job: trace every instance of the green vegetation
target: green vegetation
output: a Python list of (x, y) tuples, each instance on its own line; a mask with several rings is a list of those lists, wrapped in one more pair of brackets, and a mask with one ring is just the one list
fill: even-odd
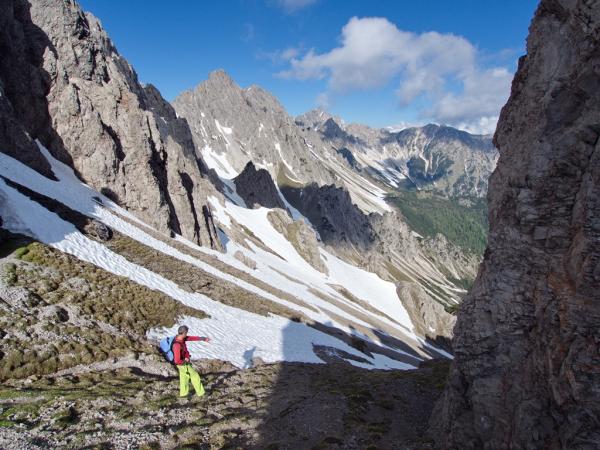
[(444, 310), (445, 308), (445, 311), (452, 315), (456, 315), (458, 312), (459, 304), (452, 304), (450, 305), (445, 305)]
[(448, 199), (428, 192), (398, 191), (388, 196), (388, 200), (399, 208), (411, 228), (416, 232), (425, 237), (433, 237), (439, 233), (444, 235), (449, 241), (462, 248), (481, 256), (486, 248), (488, 227), (487, 218), (487, 205), (485, 199), (476, 198), (468, 199), (469, 206), (462, 203), (457, 199)]
[(8, 263), (3, 266), (2, 277), (3, 280), (8, 286), (12, 286), (17, 283), (16, 266), (14, 263)]
[(202, 311), (187, 306), (161, 293), (137, 284), (126, 278), (117, 276), (40, 243), (35, 242), (27, 245), (19, 263), (5, 263), (1, 269), (2, 276), (9, 286), (18, 286), (26, 289), (27, 297), (23, 299), (23, 307), (0, 308), (0, 329), (7, 333), (0, 345), (0, 380), (46, 375), (81, 364), (88, 364), (106, 359), (155, 352), (146, 337), (146, 332), (151, 328), (172, 326), (180, 316), (207, 317)]
[(14, 253), (15, 258), (20, 259), (24, 256), (29, 252), (29, 250), (28, 246), (24, 246), (26, 247), (21, 247), (17, 249)]
[(202, 270), (195, 266), (168, 255), (159, 252), (134, 240), (116, 233), (107, 245), (110, 249), (132, 262), (144, 267), (176, 283), (183, 289), (204, 294), (217, 301), (241, 309), (266, 316), (273, 313), (286, 317), (291, 317), (297, 315), (295, 312), (270, 300), (265, 299), (232, 283), (225, 282)]

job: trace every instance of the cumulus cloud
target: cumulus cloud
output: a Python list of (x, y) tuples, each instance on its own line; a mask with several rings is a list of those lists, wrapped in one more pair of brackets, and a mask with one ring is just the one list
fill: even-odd
[(331, 100), (329, 95), (327, 92), (323, 92), (318, 94), (315, 102), (316, 106), (322, 109), (326, 110), (330, 108), (331, 104)]
[(259, 51), (256, 55), (257, 58), (263, 60), (269, 60), (272, 64), (277, 65), (286, 64), (291, 60), (298, 57), (300, 55), (302, 47), (301, 46), (297, 47), (289, 47), (282, 50), (269, 51)]
[(391, 82), (398, 83), (395, 91), (401, 105), (405, 106), (424, 98), (421, 116), (433, 121), (468, 128), (471, 132), (492, 132), (500, 109), (508, 97), (512, 75), (506, 68), (482, 68), (478, 61), (479, 57), (477, 49), (466, 39), (457, 35), (428, 32), (419, 34), (401, 30), (384, 18), (358, 18), (354, 17), (343, 27), (339, 46), (326, 53), (318, 53), (314, 49), (289, 58), (289, 67), (277, 75), (284, 78), (304, 80), (311, 79), (327, 79), (328, 90), (333, 95), (341, 95), (356, 90), (376, 89), (389, 86)]
[(277, 4), (287, 12), (292, 13), (304, 8), (316, 2), (318, 0), (277, 0)]

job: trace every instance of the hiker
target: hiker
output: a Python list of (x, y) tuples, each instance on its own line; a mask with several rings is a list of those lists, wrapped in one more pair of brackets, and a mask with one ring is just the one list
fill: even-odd
[(188, 336), (188, 327), (183, 325), (178, 328), (178, 333), (172, 345), (173, 357), (173, 361), (179, 370), (180, 388), (180, 397), (187, 397), (189, 392), (189, 387), (190, 381), (193, 386), (197, 396), (200, 397), (204, 395), (205, 391), (201, 381), (200, 376), (190, 363), (190, 354), (186, 345), (186, 341), (199, 341), (210, 342), (209, 337)]

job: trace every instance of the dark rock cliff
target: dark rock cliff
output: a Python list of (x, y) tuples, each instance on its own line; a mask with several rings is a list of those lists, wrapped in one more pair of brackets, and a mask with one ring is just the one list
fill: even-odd
[(277, 190), (272, 178), (268, 171), (262, 168), (258, 170), (252, 162), (248, 162), (244, 169), (238, 176), (234, 178), (237, 194), (243, 199), (249, 208), (256, 206), (263, 206), (269, 208), (276, 208), (287, 209)]
[(480, 449), (539, 448), (600, 449), (600, 145), (600, 2), (583, 0), (542, 0), (530, 28), (526, 55), (520, 61), (509, 101), (503, 110), (495, 137), (500, 159), (489, 185), (490, 225), (489, 245), (475, 285), (460, 308), (454, 338), (455, 359), (446, 391), (431, 420), (432, 429), (439, 448), (475, 448)]

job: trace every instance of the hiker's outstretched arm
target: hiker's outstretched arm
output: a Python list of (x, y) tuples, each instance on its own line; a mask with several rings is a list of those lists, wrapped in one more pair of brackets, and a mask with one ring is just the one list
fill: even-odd
[(211, 339), (207, 337), (193, 336), (187, 336), (186, 340), (189, 341), (202, 341), (209, 342), (210, 340)]

